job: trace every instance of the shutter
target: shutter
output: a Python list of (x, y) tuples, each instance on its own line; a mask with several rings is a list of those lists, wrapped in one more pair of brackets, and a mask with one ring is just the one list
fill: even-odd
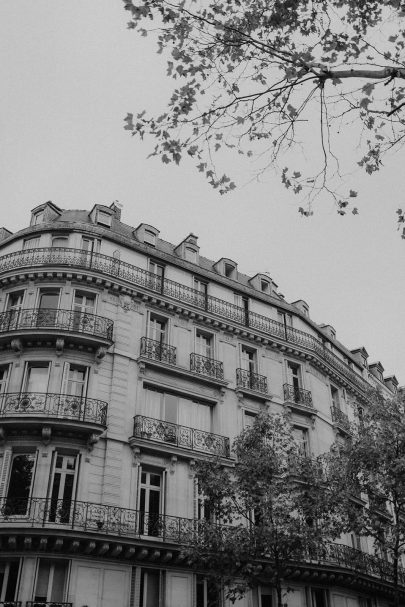
[(199, 496), (198, 480), (197, 478), (193, 478), (193, 517), (196, 521), (198, 518), (198, 494)]
[(5, 449), (3, 457), (3, 463), (0, 474), (0, 498), (6, 497), (7, 484), (12, 456), (12, 449)]
[(161, 511), (162, 515), (165, 515), (166, 511), (166, 496), (167, 476), (167, 470), (164, 470), (162, 476), (162, 486), (161, 507)]
[(63, 372), (61, 389), (61, 393), (64, 394), (68, 394), (68, 382), (70, 366), (70, 363), (66, 362), (65, 361), (63, 368)]

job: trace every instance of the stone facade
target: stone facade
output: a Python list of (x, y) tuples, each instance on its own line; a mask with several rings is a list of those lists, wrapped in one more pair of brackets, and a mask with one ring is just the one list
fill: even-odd
[[(157, 229), (144, 223), (135, 228), (122, 224), (119, 205), (95, 205), (91, 211), (63, 211), (50, 201), (33, 209), (30, 226), (15, 234), (0, 229), (0, 606), (143, 607), (218, 607), (224, 604), (201, 575), (190, 570), (181, 552), (182, 540), (202, 513), (194, 473), (195, 460), (219, 454), (225, 466), (232, 466), (231, 440), (262, 410), (289, 411), (301, 449), (314, 454), (324, 452), (335, 439), (345, 441), (369, 385), (379, 386), (390, 397), (398, 387), (393, 375), (384, 380), (381, 362), (368, 366), (365, 348), (350, 352), (337, 341), (334, 328), (311, 321), (307, 303), (301, 300), (288, 305), (269, 275), (243, 276), (234, 262), (224, 257), (215, 263), (201, 256), (194, 233), (175, 246), (161, 240)], [(302, 563), (293, 574), (287, 599), (289, 607), (366, 607), (386, 604), (390, 584), (366, 562), (373, 549), (364, 539), (346, 536), (321, 563)], [(275, 604), (271, 588), (263, 587), (241, 600), (240, 607), (268, 607)], [(357, 550), (366, 554), (360, 568)]]

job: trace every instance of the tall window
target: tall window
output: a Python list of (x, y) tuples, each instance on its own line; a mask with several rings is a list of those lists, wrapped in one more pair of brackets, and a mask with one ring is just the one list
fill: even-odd
[(10, 366), (8, 365), (1, 365), (0, 368), (0, 398), (1, 400), (1, 395), (5, 393), (7, 390), (9, 376), (9, 372)]
[(34, 600), (44, 602), (62, 602), (65, 598), (68, 567), (68, 561), (53, 559), (54, 560), (40, 559), (38, 569), (35, 587)]
[(162, 507), (163, 477), (160, 472), (141, 469), (140, 472), (141, 476), (139, 498), (139, 518), (140, 532), (142, 535), (157, 536), (160, 534), (160, 516)]
[(300, 453), (304, 456), (309, 456), (310, 452), (309, 445), (309, 439), (308, 430), (309, 429), (295, 426), (293, 429), (293, 437), (299, 448)]
[(156, 245), (156, 235), (153, 231), (146, 229), (144, 231), (144, 243), (155, 247)]
[(39, 237), (34, 237), (25, 239), (23, 242), (23, 250), (38, 248), (40, 243), (40, 237), (38, 236)]
[(340, 409), (339, 389), (332, 385), (330, 386), (331, 392), (332, 404), (336, 409)]
[(32, 487), (35, 456), (33, 453), (15, 453), (12, 456), (6, 501), (6, 511), (10, 514), (23, 516), (27, 514)]
[(149, 272), (154, 275), (150, 277), (151, 283), (151, 288), (156, 291), (162, 292), (164, 283), (164, 269), (165, 271), (164, 265), (158, 263), (152, 260), (149, 260)]
[(253, 426), (254, 423), (257, 416), (258, 415), (254, 413), (246, 410), (244, 410), (243, 425), (244, 428), (248, 428)]
[(213, 336), (200, 330), (196, 330), (196, 343), (195, 345), (196, 349), (196, 353), (207, 358), (213, 358)]
[(163, 582), (163, 572), (159, 570), (146, 569), (142, 569), (141, 573), (140, 594), (139, 607), (158, 607), (161, 603), (161, 598)]
[(8, 320), (10, 324), (10, 328), (18, 326), (21, 316), (22, 312), (25, 291), (15, 291), (8, 294), (7, 303), (6, 309), (8, 313)]
[(26, 364), (23, 385), (23, 392), (30, 392), (28, 393), (36, 392), (43, 393), (47, 392), (49, 379), (50, 363), (45, 361), (39, 361), (37, 362), (30, 362)]
[(197, 305), (206, 307), (207, 303), (208, 287), (207, 283), (203, 281), (198, 278), (194, 277), (193, 282), (193, 287), (198, 293), (198, 300)]
[(50, 522), (69, 523), (76, 482), (77, 470), (77, 455), (64, 455), (55, 453), (51, 484), (49, 518)]
[(196, 607), (220, 607), (221, 603), (221, 592), (219, 588), (210, 580), (208, 580), (200, 575), (196, 575)]
[(150, 314), (149, 324), (148, 329), (148, 337), (151, 339), (160, 343), (167, 343), (168, 339), (168, 321), (166, 318), (158, 316), (154, 314)]
[(89, 368), (85, 366), (72, 363), (65, 363), (62, 384), (62, 393), (81, 397), (85, 397), (87, 392), (88, 372)]
[(81, 258), (82, 263), (91, 266), (94, 262), (94, 256), (100, 252), (101, 245), (101, 241), (98, 239), (83, 236), (81, 246), (83, 253), (81, 254), (82, 260)]
[(37, 326), (47, 326), (54, 327), (57, 319), (57, 311), (59, 303), (60, 289), (50, 288), (44, 288), (39, 290), (38, 305), (37, 318), (36, 322)]
[(301, 367), (300, 365), (291, 361), (287, 361), (287, 383), (290, 385), (298, 392), (302, 386), (302, 382)]
[(241, 348), (241, 368), (251, 374), (257, 373), (257, 358), (256, 351), (246, 346), (242, 345)]
[(198, 256), (197, 251), (190, 247), (185, 246), (185, 259), (193, 263), (197, 263), (198, 260)]
[(0, 602), (7, 601), (14, 601), (16, 597), (17, 583), (18, 579), (19, 567), (20, 563), (18, 559), (14, 561), (0, 562)]
[(96, 295), (93, 293), (75, 290), (73, 304), (73, 309), (74, 313), (73, 318), (73, 329), (79, 331), (87, 330), (91, 329), (94, 323), (93, 315), (95, 310), (96, 300)]
[(329, 595), (328, 590), (321, 588), (311, 588), (312, 607), (329, 607), (330, 603), (329, 602)]

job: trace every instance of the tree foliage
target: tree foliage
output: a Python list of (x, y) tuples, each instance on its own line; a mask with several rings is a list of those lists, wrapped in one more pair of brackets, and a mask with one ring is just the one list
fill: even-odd
[(383, 558), (384, 565), (394, 583), (395, 591), (395, 605), (399, 605), (398, 584), (405, 584), (405, 579), (400, 580), (401, 558), (405, 553), (405, 400), (403, 394), (391, 400), (386, 400), (379, 393), (375, 392), (370, 394), (367, 406), (354, 430), (354, 436), (345, 449), (335, 456), (335, 472), (334, 479), (340, 478), (340, 487), (336, 486), (345, 511), (346, 531), (352, 531), (373, 541), (376, 555)]
[(260, 583), (274, 586), (277, 590), (279, 607), (283, 605), (282, 598), (283, 575), (288, 564), (304, 555), (317, 553), (325, 544), (340, 535), (342, 523), (336, 503), (331, 502), (329, 489), (325, 481), (322, 460), (305, 457), (294, 440), (288, 419), (279, 415), (263, 414), (257, 417), (253, 426), (245, 430), (236, 438), (233, 448), (236, 458), (236, 463), (230, 474), (218, 461), (201, 462), (197, 469), (198, 481), (209, 517), (199, 523), (198, 533), (187, 550), (188, 558), (199, 568), (226, 587), (228, 596), (234, 599)]
[[(253, 174), (257, 176), (269, 168), (278, 168), (284, 185), (301, 196), (304, 203), (299, 209), (303, 215), (312, 214), (312, 202), (322, 193), (332, 197), (340, 214), (358, 211), (352, 204), (358, 193), (351, 184), (354, 169), (360, 165), (369, 175), (379, 170), (387, 154), (403, 145), (405, 134), (405, 3), (398, 0), (233, 0), (124, 0), (125, 7), (130, 14), (129, 26), (144, 36), (153, 31), (159, 52), (167, 55), (167, 76), (175, 81), (175, 88), (164, 112), (156, 117), (143, 112), (127, 115), (125, 128), (142, 138), (151, 135), (156, 145), (152, 154), (160, 157), (163, 163), (179, 163), (185, 155), (194, 159), (198, 169), (221, 194), (235, 188), (235, 182), (217, 169), (224, 157), (221, 152), (226, 149), (247, 157)], [(354, 153), (353, 167), (346, 163), (348, 147)], [(398, 209), (400, 226), (404, 221), (403, 211)]]

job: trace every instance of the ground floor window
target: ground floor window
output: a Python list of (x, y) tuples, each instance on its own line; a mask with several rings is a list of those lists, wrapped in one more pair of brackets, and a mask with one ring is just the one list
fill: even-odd
[(311, 588), (310, 594), (311, 598), (311, 607), (329, 607), (330, 603), (329, 602), (329, 595), (327, 590), (322, 588)]
[(159, 570), (146, 569), (142, 569), (141, 573), (140, 596), (139, 607), (159, 607), (162, 594), (163, 576), (163, 572)]
[(0, 562), (0, 604), (4, 601), (11, 601), (15, 600), (17, 588), (19, 572), (19, 567), (20, 563), (18, 559), (14, 561)]
[(34, 601), (53, 602), (61, 602), (65, 599), (67, 579), (68, 569), (68, 561), (60, 560), (56, 560), (40, 559), (39, 562), (34, 597)]
[(196, 582), (196, 607), (221, 607), (222, 603), (221, 598), (221, 591), (216, 584), (212, 581), (207, 579), (200, 575), (197, 575)]

